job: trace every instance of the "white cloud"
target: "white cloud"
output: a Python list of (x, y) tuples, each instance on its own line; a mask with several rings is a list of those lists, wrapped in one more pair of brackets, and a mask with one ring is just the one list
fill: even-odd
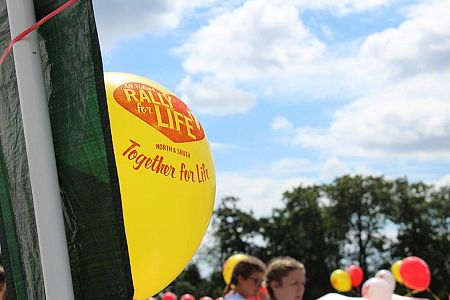
[(154, 1), (140, 0), (94, 0), (93, 2), (95, 15), (102, 51), (106, 52), (110, 51), (121, 41), (141, 36), (146, 33), (161, 34), (177, 27), (184, 16), (190, 13), (197, 8), (210, 5), (213, 1), (209, 0), (158, 0)]
[[(207, 95), (218, 87), (217, 83), (225, 82), (229, 84), (229, 89), (243, 93), (247, 99), (251, 95), (252, 102), (241, 103), (239, 98), (233, 101), (238, 111), (227, 109), (223, 109), (221, 101), (205, 99), (204, 103), (208, 102), (208, 112), (212, 114), (227, 114), (248, 111), (256, 102), (257, 94), (285, 89), (287, 83), (291, 88), (309, 91), (309, 86), (317, 86), (313, 90), (323, 92), (323, 87), (318, 88), (318, 82), (309, 75), (323, 72), (325, 76), (330, 76), (330, 71), (323, 66), (318, 66), (314, 63), (320, 61), (326, 48), (324, 44), (311, 34), (299, 18), (299, 11), (296, 6), (287, 2), (281, 5), (276, 1), (247, 1), (240, 7), (211, 19), (208, 25), (195, 32), (187, 42), (173, 51), (184, 58), (183, 66), (187, 74), (187, 78), (183, 82), (180, 87), (194, 103), (196, 96), (186, 83), (193, 84), (197, 95), (203, 89)], [(246, 91), (236, 87), (251, 85), (255, 88)], [(300, 76), (295, 81), (291, 79), (296, 75)], [(221, 98), (227, 98), (226, 94)]]
[(193, 34), (189, 41), (176, 51), (187, 56), (183, 64), (186, 71), (191, 74), (198, 73), (214, 74), (220, 77), (230, 78), (234, 77), (240, 80), (248, 80), (262, 72), (278, 69), (283, 69), (292, 64), (297, 64), (312, 61), (321, 56), (324, 46), (321, 42), (312, 36), (299, 19), (297, 7), (287, 4), (283, 5), (278, 5), (277, 1), (247, 1), (241, 7), (212, 19), (209, 24)]
[(431, 182), (438, 188), (445, 187), (449, 187), (450, 185), (450, 174), (446, 174), (434, 182)]
[(446, 84), (450, 81), (450, 73), (442, 74), (439, 78), (429, 75), (421, 76), (400, 83), (379, 93), (362, 98), (337, 111), (330, 126), (324, 129), (304, 128), (299, 128), (293, 142), (304, 146), (313, 147), (332, 152), (332, 153), (347, 156), (356, 155), (370, 157), (394, 157), (432, 159), (450, 159), (450, 153), (450, 94), (450, 85)]
[(337, 177), (341, 176), (345, 174), (348, 174), (350, 170), (348, 168), (343, 162), (336, 158), (329, 158), (325, 163), (323, 167), (321, 177), (326, 180), (332, 180)]
[(190, 77), (186, 77), (177, 88), (177, 91), (181, 94), (181, 98), (185, 100), (187, 104), (198, 112), (201, 113), (220, 116), (221, 115), (233, 114), (246, 112), (256, 104), (256, 99), (255, 95), (243, 90), (237, 88), (230, 82), (213, 77), (203, 77), (201, 82), (194, 82)]
[[(199, 108), (205, 113), (221, 115), (247, 112), (256, 104), (257, 94), (281, 91), (296, 93), (302, 95), (325, 98), (354, 92), (361, 76), (348, 76), (348, 69), (355, 69), (348, 65), (349, 61), (328, 57), (326, 46), (307, 29), (299, 17), (303, 10), (326, 10), (339, 15), (365, 11), (390, 4), (390, 0), (376, 0), (368, 1), (350, 0), (284, 1), (276, 0), (254, 1), (229, 1), (225, 3), (215, 0), (174, 0), (156, 1), (134, 0), (113, 0), (109, 1), (95, 0), (94, 5), (100, 40), (104, 54), (112, 50), (120, 41), (141, 36), (148, 33), (159, 34), (170, 32), (177, 28), (185, 18), (210, 18), (208, 24), (198, 30), (182, 45), (174, 51), (184, 58), (183, 66), (188, 74), (178, 88), (190, 99), (194, 108)], [(219, 86), (225, 81), (230, 95)], [(226, 94), (219, 95), (217, 87)], [(250, 85), (254, 85), (253, 90), (245, 89)], [(274, 101), (281, 101), (282, 97), (275, 97)], [(325, 82), (328, 87), (323, 89)]]
[(387, 0), (367, 0), (363, 1), (359, 0), (296, 0), (295, 2), (304, 9), (319, 10), (328, 10), (340, 16), (347, 15), (353, 13), (360, 13), (372, 10), (377, 8), (381, 6), (387, 6), (397, 1)]
[(321, 30), (324, 35), (329, 39), (332, 39), (333, 37), (333, 33), (330, 27), (324, 25), (320, 25)]
[[(445, 17), (450, 5), (448, 0), (436, 1), (427, 1), (423, 4), (411, 6), (406, 15), (407, 20), (397, 28), (392, 28), (369, 36), (362, 44), (358, 53), (351, 49), (357, 44), (348, 44), (349, 48), (342, 52), (330, 49), (311, 32), (305, 26), (299, 16), (303, 10), (327, 10), (340, 15), (356, 13), (394, 4), (399, 1), (352, 1), (348, 0), (336, 1), (268, 1), (249, 1), (210, 20), (209, 24), (195, 32), (190, 39), (175, 51), (184, 58), (184, 68), (188, 76), (198, 78), (194, 84), (197, 91), (214, 89), (210, 83), (225, 81), (229, 83), (232, 90), (251, 93), (254, 105), (259, 94), (274, 95), (270, 101), (283, 101), (285, 94), (295, 94), (298, 99), (349, 99), (385, 88), (386, 84), (392, 84), (394, 80), (402, 80), (422, 75), (429, 72), (442, 72), (450, 67), (450, 18)], [(240, 111), (224, 110), (219, 106), (219, 102), (212, 99), (207, 112), (222, 114), (245, 112), (250, 109), (252, 105), (242, 105)], [(251, 90), (243, 87), (253, 86)]]
[[(161, 34), (177, 28), (185, 16), (196, 16), (205, 18), (226, 13), (238, 6), (242, 4), (241, 0), (226, 1), (208, 0), (156, 0), (152, 1), (142, 0), (93, 0), (96, 21), (103, 50), (107, 52), (112, 49), (121, 41), (140, 36), (147, 33), (156, 34)], [(291, 4), (306, 9), (326, 9), (335, 12), (340, 15), (367, 10), (386, 4), (390, 0), (374, 0), (370, 1), (348, 0), (325, 0), (303, 1), (293, 1)], [(286, 3), (287, 1), (278, 3)]]
[(286, 191), (291, 190), (292, 188), (301, 184), (312, 184), (312, 181), (304, 178), (297, 178), (279, 179), (268, 177), (250, 177), (242, 175), (242, 173), (227, 172), (217, 173), (217, 186), (216, 205), (218, 205), (220, 200), (228, 196), (232, 196), (240, 198), (240, 209), (247, 211), (253, 210), (256, 216), (266, 216), (270, 214), (273, 208), (280, 207), (282, 206), (282, 194)]
[[(350, 96), (361, 95), (361, 90), (367, 90), (367, 78), (357, 60), (346, 57), (337, 57), (335, 49), (328, 49), (304, 24), (300, 17), (301, 12), (307, 10), (326, 10), (339, 15), (365, 11), (391, 4), (389, 0), (359, 1), (352, 0), (332, 1), (289, 1), (268, 0), (264, 1), (247, 1), (241, 6), (227, 11), (211, 19), (208, 24), (194, 33), (188, 41), (173, 51), (184, 58), (183, 64), (189, 83), (194, 85), (197, 92), (204, 90), (209, 91), (214, 88), (211, 83), (225, 81), (229, 83), (231, 89), (251, 93), (254, 105), (259, 94), (272, 94), (271, 101), (283, 101), (285, 94), (296, 95), (296, 98), (340, 99)], [(252, 106), (243, 104), (239, 111), (223, 109), (216, 100), (212, 99), (209, 103), (207, 113), (222, 115), (248, 111)], [(182, 87), (186, 92), (186, 96), (195, 101), (195, 94), (191, 94), (184, 80)], [(237, 86), (252, 86), (252, 89), (237, 88)], [(192, 77), (198, 78), (193, 83)], [(321, 28), (327, 32), (327, 27)]]
[(372, 82), (372, 89), (365, 90), (366, 94), (353, 102), (337, 110), (330, 125), (324, 128), (312, 128), (308, 127), (298, 128), (295, 136), (291, 141), (303, 146), (321, 149), (335, 156), (388, 157), (443, 160), (450, 159), (450, 87), (450, 29), (450, 20), (444, 12), (450, 10), (450, 1), (430, 1), (412, 8), (408, 12), (409, 19), (399, 26), (370, 36), (362, 44), (359, 57), (347, 60), (358, 69), (360, 74)]
[[(256, 216), (265, 216), (270, 214), (274, 208), (282, 207), (282, 197), (284, 192), (291, 191), (296, 187), (312, 185), (327, 182), (345, 174), (373, 175), (377, 176), (382, 175), (378, 172), (371, 171), (364, 163), (349, 163), (336, 158), (329, 159), (323, 162), (314, 162), (299, 158), (290, 157), (285, 159), (269, 162), (257, 174), (268, 174), (264, 176), (236, 171), (230, 172), (221, 172), (217, 173), (217, 183), (216, 206), (219, 205), (221, 199), (228, 196), (232, 196), (240, 198), (239, 208), (245, 211), (253, 210)], [(315, 175), (311, 176), (304, 176), (308, 173), (315, 174), (321, 174), (320, 178)]]
[[(329, 126), (320, 128), (298, 128), (292, 141), (306, 147), (312, 147), (326, 151), (333, 157), (341, 157), (353, 155), (376, 157), (400, 157), (420, 159), (449, 159), (450, 93), (450, 20), (447, 16), (450, 6), (450, 0), (436, 0), (424, 1), (406, 10), (406, 20), (398, 26), (369, 36), (361, 44), (359, 51), (347, 51), (335, 53), (310, 32), (299, 17), (303, 10), (328, 10), (340, 15), (370, 10), (397, 2), (384, 0), (365, 1), (351, 0), (314, 0), (290, 1), (268, 0), (238, 2), (221, 8), (208, 24), (197, 31), (175, 52), (184, 57), (184, 65), (187, 75), (178, 88), (183, 97), (197, 112), (219, 115), (244, 113), (256, 106), (258, 94), (273, 94), (272, 101), (283, 101), (283, 95), (276, 92), (294, 92), (300, 98), (306, 94), (314, 98), (340, 97), (357, 100), (338, 110)], [(117, 26), (120, 15), (127, 16), (138, 7), (143, 8), (135, 13), (149, 13), (149, 3), (142, 1), (132, 2), (124, 8), (119, 0), (105, 4), (99, 0), (95, 7), (103, 5), (105, 12), (110, 8), (114, 11), (108, 21), (112, 27)], [(159, 14), (173, 14), (177, 23), (184, 13), (182, 8), (192, 10), (200, 5), (198, 1), (172, 1), (154, 4), (160, 5)], [(289, 120), (277, 119), (272, 124), (272, 129), (291, 128)], [(174, 28), (175, 24), (167, 24), (163, 22), (154, 28)]]
[(450, 1), (446, 0), (439, 1), (424, 1), (426, 3), (411, 7), (408, 15), (409, 19), (403, 23), (397, 28), (392, 28), (369, 36), (362, 44), (359, 57), (361, 65), (367, 68), (371, 76), (371, 80), (379, 81), (382, 79), (389, 81), (407, 78), (426, 73), (432, 72), (436, 73), (445, 72), (450, 68), (450, 20), (447, 13), (450, 9)]
[(284, 117), (280, 116), (277, 116), (272, 120), (271, 125), (271, 129), (274, 130), (290, 130), (294, 128), (294, 126), (289, 120)]
[(381, 176), (384, 174), (382, 172), (374, 170), (371, 166), (368, 165), (369, 162), (365, 159), (360, 161), (352, 159), (342, 159), (338, 157), (329, 157), (321, 166), (321, 182), (329, 182), (340, 176), (346, 175), (377, 176)]
[(319, 166), (310, 161), (306, 159), (296, 158), (285, 158), (280, 160), (274, 161), (269, 164), (269, 171), (273, 174), (277, 174), (277, 176), (288, 176), (306, 173), (319, 170)]

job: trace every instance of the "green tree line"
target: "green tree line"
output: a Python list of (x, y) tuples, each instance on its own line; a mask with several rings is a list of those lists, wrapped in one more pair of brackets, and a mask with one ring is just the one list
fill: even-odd
[[(236, 253), (243, 253), (256, 256), (266, 262), (278, 256), (290, 256), (304, 263), (307, 270), (307, 281), (304, 299), (315, 299), (329, 292), (336, 292), (328, 281), (332, 271), (339, 268), (344, 269), (352, 264), (359, 264), (364, 271), (364, 281), (373, 276), (380, 269), (389, 269), (393, 262), (408, 256), (419, 256), (427, 262), (431, 272), (431, 280), (430, 289), (442, 299), (446, 299), (449, 293), (450, 273), (450, 186), (438, 188), (421, 182), (417, 183), (409, 183), (405, 177), (389, 181), (382, 176), (343, 176), (328, 184), (309, 186), (299, 186), (290, 191), (286, 191), (282, 196), (282, 207), (274, 209), (269, 216), (256, 218), (252, 211), (246, 212), (239, 209), (239, 199), (231, 196), (222, 199), (213, 216), (212, 225), (214, 244), (207, 249), (203, 249), (202, 257), (211, 268), (211, 275), (204, 279), (200, 274), (199, 267), (192, 262), (167, 289), (179, 295), (187, 293), (194, 295), (197, 299), (203, 296), (220, 297), (224, 286), (222, 271), (223, 262), (230, 256)], [(405, 295), (411, 291), (397, 283), (396, 294)], [(429, 292), (416, 293), (417, 297), (433, 298)], [(354, 289), (346, 296), (360, 296), (360, 290)]]

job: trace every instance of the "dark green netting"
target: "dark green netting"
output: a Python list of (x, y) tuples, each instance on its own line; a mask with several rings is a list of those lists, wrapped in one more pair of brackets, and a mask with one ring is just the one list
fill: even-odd
[[(31, 192), (22, 122), (14, 67), (13, 56), (9, 55), (0, 68), (0, 200), (1, 241), (3, 261), (6, 271), (7, 283), (10, 288), (9, 299), (45, 299), (40, 262), (38, 245)], [(0, 43), (2, 52), (10, 41), (10, 35), (6, 5), (6, 1), (2, 0), (0, 4)]]
[[(48, 22), (39, 29), (41, 55), (43, 64), (60, 186), (61, 190), (73, 283), (76, 299), (131, 299), (133, 292), (116, 172), (113, 156), (103, 79), (103, 73), (91, 0), (80, 0)], [(34, 220), (31, 192), (28, 174), (13, 59), (11, 54), (1, 67), (0, 116), (0, 206), (2, 254), (6, 269), (11, 299), (45, 299)], [(3, 50), (10, 40), (5, 1), (0, 0), (1, 45)], [(39, 19), (66, 1), (35, 0), (36, 17)]]

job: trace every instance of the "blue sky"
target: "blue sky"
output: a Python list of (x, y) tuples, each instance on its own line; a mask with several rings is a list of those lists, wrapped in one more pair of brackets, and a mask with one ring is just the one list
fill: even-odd
[(190, 106), (201, 122), (212, 146), (217, 176), (217, 201), (227, 195), (240, 197), (243, 210), (252, 209), (258, 216), (270, 214), (272, 208), (280, 206), (283, 192), (301, 184), (325, 183), (343, 174), (384, 175), (388, 178), (406, 176), (412, 181), (424, 181), (440, 185), (450, 185), (450, 17), (450, 1), (362, 0), (257, 0), (250, 1), (185, 0), (93, 0), (105, 71), (136, 73), (156, 81), (173, 91)]

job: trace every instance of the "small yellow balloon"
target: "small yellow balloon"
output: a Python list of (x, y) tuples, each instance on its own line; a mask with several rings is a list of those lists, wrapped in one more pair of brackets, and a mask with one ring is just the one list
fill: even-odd
[(401, 284), (403, 284), (403, 280), (400, 273), (401, 260), (397, 260), (391, 267), (391, 271), (395, 279), (395, 280)]
[(231, 256), (225, 261), (225, 262), (223, 266), (223, 276), (224, 280), (227, 285), (230, 283), (233, 271), (237, 263), (246, 258), (247, 258), (247, 255), (243, 254), (235, 254)]
[(331, 273), (330, 280), (330, 281), (332, 285), (337, 291), (342, 292), (346, 292), (351, 290), (351, 280), (350, 276), (347, 272), (343, 270), (337, 269)]
[(141, 300), (156, 294), (173, 281), (189, 262), (199, 246), (206, 231), (213, 211), (215, 192), (215, 172), (211, 150), (203, 129), (200, 123), (193, 113), (178, 97), (162, 86), (146, 78), (126, 73), (105, 73), (105, 83), (113, 146), (121, 196), (123, 216), (134, 291), (134, 299)]

